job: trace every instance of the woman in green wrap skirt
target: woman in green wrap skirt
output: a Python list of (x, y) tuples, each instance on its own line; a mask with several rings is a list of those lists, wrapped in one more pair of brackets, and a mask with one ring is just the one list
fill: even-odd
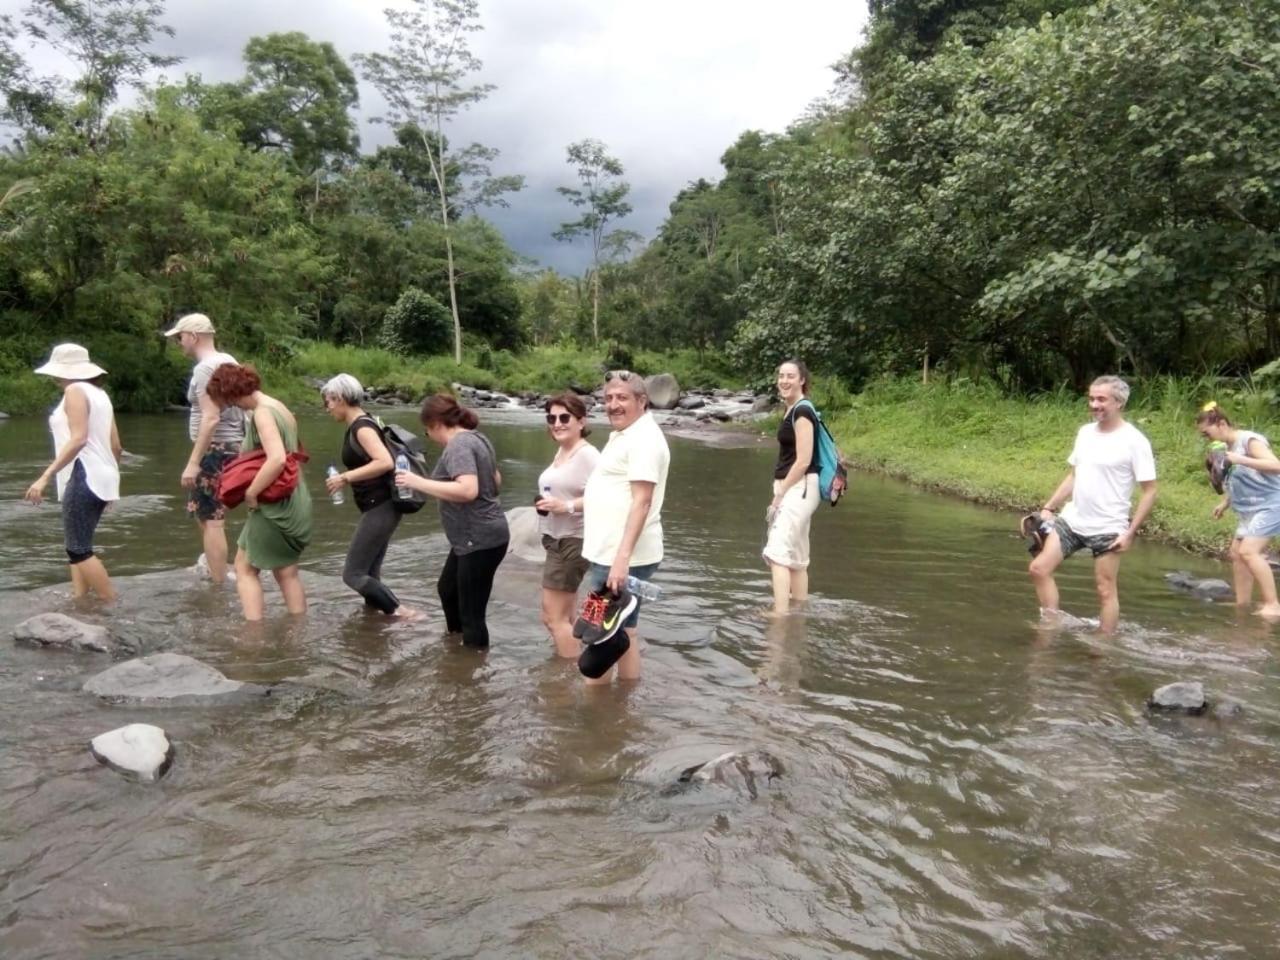
[(296, 418), (281, 402), (261, 392), (259, 376), (252, 367), (226, 363), (215, 370), (208, 383), (207, 396), (221, 407), (235, 405), (249, 414), (242, 451), (247, 452), (261, 447), (267, 458), (244, 495), (249, 517), (239, 537), (235, 564), (237, 588), (246, 620), (259, 621), (264, 613), (264, 595), (259, 575), (261, 570), (270, 570), (276, 579), (289, 612), (297, 615), (306, 612), (306, 599), (298, 568), (300, 556), (312, 537), (312, 508), (310, 495), (301, 473), (292, 496), (275, 503), (260, 502), (257, 496), (271, 484), (285, 467), (288, 454), (299, 450)]

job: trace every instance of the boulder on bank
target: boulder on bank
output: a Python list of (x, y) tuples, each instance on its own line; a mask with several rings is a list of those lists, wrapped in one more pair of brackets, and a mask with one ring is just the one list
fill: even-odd
[(1166, 574), (1164, 578), (1173, 588), (1184, 591), (1199, 599), (1207, 601), (1222, 600), (1234, 599), (1234, 588), (1224, 580), (1215, 578), (1202, 578), (1196, 577), (1188, 571), (1174, 571)]
[(675, 377), (668, 373), (661, 373), (645, 378), (645, 384), (649, 399), (649, 408), (654, 409), (670, 410), (676, 407), (680, 398), (680, 387)]
[(533, 506), (511, 508), (506, 514), (510, 533), (508, 548), (508, 554), (514, 554), (520, 559), (535, 563), (542, 563), (545, 559), (545, 551), (541, 543), (541, 535), (538, 528), (539, 517)]
[(678, 408), (682, 410), (695, 410), (704, 408), (707, 404), (705, 398), (695, 395), (688, 395), (679, 400), (678, 404)]
[(1155, 690), (1147, 704), (1148, 708), (1159, 711), (1184, 713), (1194, 715), (1202, 714), (1208, 706), (1202, 683), (1192, 681), (1185, 681), (1168, 684)]
[(754, 414), (770, 412), (774, 406), (774, 402), (770, 396), (765, 395), (757, 397), (752, 401), (751, 408), (751, 412)]
[(172, 764), (175, 752), (163, 729), (149, 724), (136, 723), (127, 725), (94, 737), (90, 743), (91, 753), (98, 762), (104, 764), (130, 778), (148, 782), (157, 780), (167, 772)]
[(46, 647), (55, 647), (80, 651), (111, 652), (112, 644), (109, 632), (103, 626), (87, 624), (63, 614), (51, 612), (37, 615), (21, 622), (13, 628), (14, 641)]
[(112, 701), (135, 701), (216, 703), (249, 699), (269, 693), (271, 688), (230, 680), (213, 667), (187, 656), (171, 653), (161, 653), (122, 662), (90, 678), (83, 686), (84, 692)]

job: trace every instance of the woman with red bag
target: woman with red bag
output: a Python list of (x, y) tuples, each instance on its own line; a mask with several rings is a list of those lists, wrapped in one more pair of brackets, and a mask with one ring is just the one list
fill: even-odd
[[(306, 599), (298, 568), (301, 553), (312, 537), (312, 508), (310, 495), (297, 461), (306, 459), (298, 441), (296, 418), (280, 401), (260, 392), (261, 381), (253, 367), (226, 363), (215, 369), (207, 385), (207, 396), (220, 407), (235, 406), (249, 414), (241, 457), (257, 452), (263, 461), (242, 497), (250, 513), (239, 538), (235, 562), (236, 584), (246, 620), (261, 621), (264, 610), (264, 596), (259, 574), (263, 569), (272, 571), (290, 614), (306, 613)], [(282, 489), (290, 484), (276, 482), (292, 474), (297, 480), (291, 491)], [(225, 473), (232, 473), (233, 461), (227, 465)], [(271, 503), (262, 498), (264, 494), (272, 497)]]

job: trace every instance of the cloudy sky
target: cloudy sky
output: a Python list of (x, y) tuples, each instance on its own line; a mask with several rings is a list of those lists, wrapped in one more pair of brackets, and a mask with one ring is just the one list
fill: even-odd
[[(565, 145), (590, 136), (603, 141), (624, 164), (635, 212), (620, 224), (651, 238), (676, 192), (692, 179), (720, 177), (719, 155), (747, 128), (780, 132), (832, 86), (829, 66), (860, 41), (867, 8), (861, 0), (521, 0), (479, 0), (483, 31), (472, 36), (472, 49), (485, 63), (479, 78), (498, 89), (461, 119), (449, 137), (455, 143), (479, 141), (502, 151), (493, 172), (525, 174), (527, 189), (511, 198), (511, 209), (487, 211), (519, 253), (560, 270), (575, 272), (586, 262), (585, 240), (573, 246), (555, 242), (549, 234), (575, 211), (554, 189), (575, 180), (565, 160)], [(240, 53), (250, 36), (299, 29), (317, 40), (331, 41), (344, 57), (385, 48), (388, 32), (379, 0), (309, 0), (305, 3), (276, 0), (168, 0), (165, 21), (176, 29), (176, 37), (164, 45), (185, 58), (168, 76), (197, 72), (212, 82), (242, 75)], [(376, 116), (381, 100), (362, 82), (361, 115)], [(365, 150), (386, 139), (385, 128), (364, 125), (361, 132)]]

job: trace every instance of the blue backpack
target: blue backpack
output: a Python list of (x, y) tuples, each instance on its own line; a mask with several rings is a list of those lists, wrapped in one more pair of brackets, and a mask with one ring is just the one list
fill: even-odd
[(848, 487), (848, 473), (847, 468), (833, 437), (815, 406), (806, 398), (796, 404), (797, 409), (801, 404), (807, 404), (814, 414), (819, 428), (815, 433), (816, 456), (819, 468), (818, 479), (821, 499), (835, 507)]

